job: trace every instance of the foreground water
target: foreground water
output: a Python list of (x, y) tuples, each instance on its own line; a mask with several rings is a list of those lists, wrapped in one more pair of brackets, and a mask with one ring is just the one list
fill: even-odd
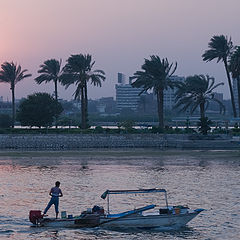
[[(240, 152), (194, 152), (190, 151), (178, 152), (134, 150), (130, 151), (105, 151), (100, 152), (77, 152), (72, 154), (60, 153), (56, 154), (50, 153), (31, 153), (25, 154), (7, 153), (1, 155), (0, 164), (0, 239), (89, 239), (203, 239), (239, 239), (240, 227), (240, 189), (239, 185), (240, 173)], [(62, 181), (61, 187), (64, 195), (60, 203), (60, 211), (66, 210), (68, 214), (78, 215), (82, 211), (96, 204), (106, 207), (106, 202), (99, 197), (107, 189), (131, 189), (159, 187), (168, 189), (169, 195), (169, 203), (187, 205), (192, 208), (202, 208), (207, 209), (188, 224), (186, 228), (173, 232), (147, 231), (132, 232), (97, 229), (61, 229), (33, 228), (28, 221), (28, 213), (30, 209), (44, 209), (49, 199), (48, 192), (56, 180)], [(156, 203), (160, 203), (161, 196), (157, 195), (145, 196), (141, 199), (136, 196), (138, 202), (134, 201), (135, 195), (128, 198), (111, 198), (112, 208), (119, 210), (141, 206), (143, 201)], [(49, 215), (54, 216), (54, 211), (50, 208)]]

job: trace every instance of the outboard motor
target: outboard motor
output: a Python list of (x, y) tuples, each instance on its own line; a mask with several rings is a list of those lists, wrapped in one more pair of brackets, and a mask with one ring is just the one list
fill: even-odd
[(30, 210), (29, 214), (29, 218), (30, 222), (31, 222), (35, 225), (36, 225), (40, 222), (38, 221), (43, 218), (43, 215), (42, 215), (40, 210)]

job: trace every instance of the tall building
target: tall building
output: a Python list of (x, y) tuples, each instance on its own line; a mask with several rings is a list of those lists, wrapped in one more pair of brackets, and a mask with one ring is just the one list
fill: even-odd
[(124, 74), (122, 73), (118, 73), (118, 84), (120, 84), (124, 85), (125, 83), (125, 78), (126, 78)]
[(125, 75), (121, 73), (118, 73), (118, 85), (117, 83), (115, 87), (116, 89), (116, 107), (118, 112), (121, 112), (122, 109), (130, 109), (136, 112), (140, 98), (139, 93), (143, 90), (138, 88), (133, 88), (131, 85), (132, 78), (130, 76), (128, 84), (125, 84)]
[[(117, 110), (119, 113), (122, 109), (126, 108), (131, 109), (135, 111), (137, 110), (140, 100), (140, 98), (139, 93), (143, 90), (140, 88), (133, 88), (131, 85), (132, 81), (132, 77), (129, 77), (129, 83), (125, 85), (125, 75), (121, 73), (118, 73), (118, 84), (116, 84), (116, 98)], [(171, 110), (172, 110), (174, 105), (175, 105), (175, 95), (176, 89), (167, 88), (169, 89), (165, 90), (164, 91), (164, 109)], [(186, 79), (183, 77), (175, 76), (171, 76), (172, 81), (183, 81)], [(156, 96), (154, 96), (155, 102), (156, 100)], [(144, 96), (143, 94), (140, 96)]]

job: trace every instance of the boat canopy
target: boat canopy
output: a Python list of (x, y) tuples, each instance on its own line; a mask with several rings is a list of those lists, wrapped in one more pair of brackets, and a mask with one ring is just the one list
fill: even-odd
[(130, 194), (147, 193), (151, 193), (162, 192), (166, 193), (166, 190), (164, 189), (159, 189), (153, 188), (151, 189), (146, 189), (130, 190), (106, 190), (101, 196), (102, 199), (105, 199), (108, 195), (113, 194)]

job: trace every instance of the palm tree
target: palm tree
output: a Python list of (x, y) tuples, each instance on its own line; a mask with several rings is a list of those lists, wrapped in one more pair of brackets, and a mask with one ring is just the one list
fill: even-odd
[(220, 108), (220, 112), (225, 112), (225, 108), (221, 101), (215, 98), (213, 90), (215, 90), (218, 86), (223, 85), (225, 84), (223, 83), (219, 83), (215, 85), (215, 79), (212, 77), (201, 75), (196, 75), (192, 76), (188, 76), (184, 82), (179, 82), (177, 87), (176, 96), (176, 103), (175, 108), (179, 108), (180, 106), (180, 111), (185, 111), (189, 109), (191, 115), (199, 106), (200, 110), (200, 113), (201, 119), (205, 119), (205, 112), (210, 102), (213, 101), (219, 104)]
[(229, 71), (231, 72), (232, 76), (232, 78), (236, 79), (237, 81), (238, 100), (238, 106), (239, 116), (240, 118), (240, 46), (236, 46), (234, 51), (230, 58), (229, 63)]
[(4, 62), (1, 66), (2, 70), (0, 72), (0, 82), (10, 83), (10, 89), (12, 93), (12, 128), (14, 128), (15, 120), (15, 111), (16, 113), (15, 106), (15, 86), (17, 83), (25, 78), (32, 76), (31, 74), (25, 74), (28, 70), (26, 69), (22, 70), (20, 65), (15, 64), (12, 62)]
[(37, 71), (41, 74), (34, 80), (39, 84), (40, 84), (44, 82), (47, 82), (45, 83), (52, 81), (54, 82), (54, 86), (55, 90), (54, 93), (56, 102), (58, 99), (57, 83), (59, 82), (60, 77), (62, 73), (61, 66), (61, 60), (59, 61), (55, 59), (45, 60), (44, 64), (40, 65), (40, 69)]
[(173, 63), (171, 64), (170, 65), (167, 58), (161, 60), (159, 56), (152, 55), (151, 57), (150, 55), (150, 60), (146, 59), (145, 58), (145, 62), (142, 66), (142, 71), (138, 71), (134, 73), (133, 79), (136, 79), (136, 81), (132, 83), (132, 86), (138, 88), (142, 88), (141, 94), (148, 91), (148, 90), (153, 89), (154, 92), (157, 96), (158, 113), (159, 121), (159, 127), (162, 131), (164, 128), (163, 105), (163, 91), (169, 87), (173, 88), (174, 84), (171, 80), (171, 76), (173, 75), (176, 70), (177, 66), (176, 62), (175, 65), (173, 69), (172, 70)]
[(214, 60), (212, 59), (217, 59), (217, 62), (222, 61), (223, 61), (225, 69), (227, 75), (228, 83), (230, 91), (232, 105), (233, 113), (234, 117), (236, 117), (236, 110), (233, 91), (229, 70), (228, 67), (228, 58), (230, 55), (233, 47), (231, 39), (232, 38), (228, 39), (227, 36), (221, 35), (219, 36), (213, 36), (210, 41), (208, 45), (209, 49), (205, 51), (205, 52), (202, 56), (203, 60), (207, 62)]
[(88, 100), (87, 83), (88, 81), (95, 86), (101, 86), (101, 82), (105, 80), (105, 75), (104, 71), (100, 70), (92, 70), (92, 69), (96, 61), (92, 61), (92, 56), (88, 54), (87, 55), (79, 54), (77, 55), (72, 55), (68, 58), (67, 63), (64, 67), (63, 72), (61, 79), (61, 83), (66, 86), (67, 89), (71, 84), (76, 84), (76, 89), (73, 95), (75, 100), (81, 98), (81, 111), (82, 123), (81, 128), (86, 129), (87, 127), (88, 104)]

